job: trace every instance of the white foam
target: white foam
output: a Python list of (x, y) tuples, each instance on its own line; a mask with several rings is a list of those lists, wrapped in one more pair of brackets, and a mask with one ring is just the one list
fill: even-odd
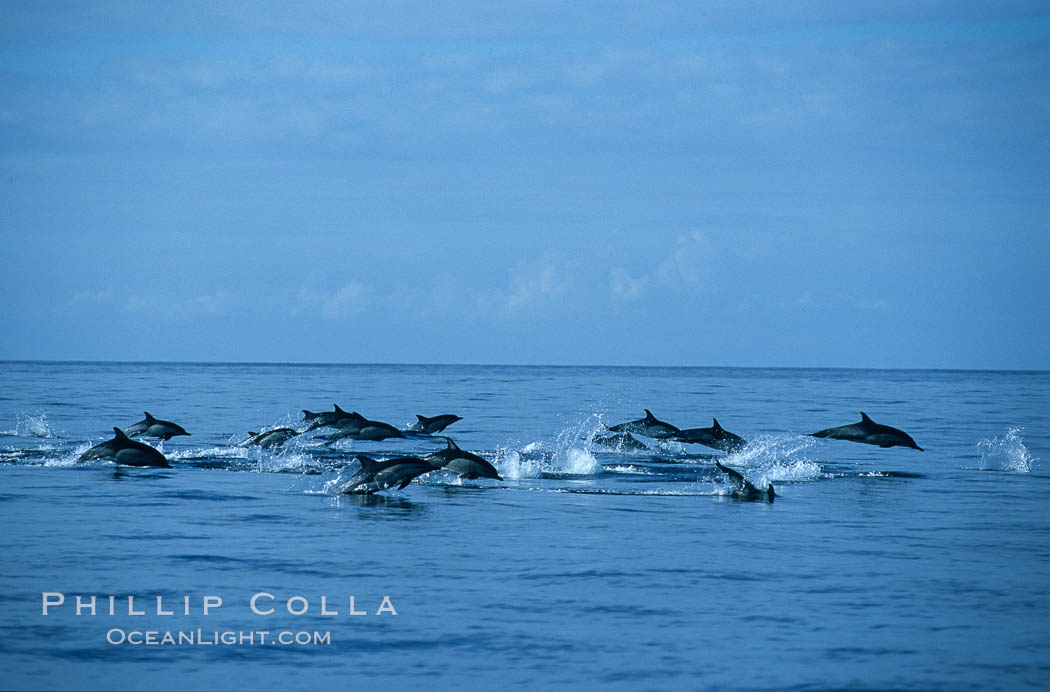
[(1024, 473), (1030, 472), (1033, 459), (1022, 438), (1023, 428), (1019, 427), (1010, 427), (1003, 437), (986, 438), (977, 443), (977, 448), (981, 455), (981, 469), (1010, 471)]
[(41, 438), (51, 438), (55, 436), (54, 432), (48, 421), (45, 413), (39, 411), (35, 414), (18, 413), (16, 427), (14, 434), (18, 436), (29, 436)]

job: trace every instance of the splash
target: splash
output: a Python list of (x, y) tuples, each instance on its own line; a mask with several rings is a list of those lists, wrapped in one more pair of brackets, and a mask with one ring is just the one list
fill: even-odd
[(56, 436), (44, 412), (39, 412), (35, 414), (18, 413), (16, 426), (15, 435), (20, 436), (30, 436), (47, 439), (52, 438)]
[(825, 476), (819, 463), (808, 458), (805, 452), (816, 444), (815, 438), (798, 435), (762, 435), (748, 443), (746, 447), (726, 457), (725, 465), (735, 468), (746, 468), (752, 470), (748, 479), (762, 487), (764, 483), (786, 481), (799, 482), (816, 480)]
[(997, 470), (1027, 473), (1031, 471), (1033, 459), (1022, 438), (1023, 428), (1019, 427), (1010, 427), (1003, 437), (984, 438), (976, 445), (981, 455), (981, 469), (988, 470)]

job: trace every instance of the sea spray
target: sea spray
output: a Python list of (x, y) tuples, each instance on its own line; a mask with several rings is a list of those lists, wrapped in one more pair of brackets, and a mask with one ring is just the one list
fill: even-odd
[(1022, 438), (1023, 428), (1019, 427), (1010, 427), (1003, 437), (984, 438), (976, 445), (981, 456), (981, 469), (1009, 471), (1024, 473), (1030, 472), (1033, 459)]

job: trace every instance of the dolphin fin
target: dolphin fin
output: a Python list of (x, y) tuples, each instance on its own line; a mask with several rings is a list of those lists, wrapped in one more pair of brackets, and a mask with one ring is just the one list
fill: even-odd
[(862, 420), (861, 422), (866, 423), (875, 423), (870, 418), (865, 412), (861, 411), (860, 413)]
[(747, 482), (742, 475), (737, 471), (731, 468), (725, 466), (716, 460), (715, 462), (717, 467), (723, 472), (727, 474), (734, 483), (743, 484)]
[(256, 432), (249, 431), (248, 434), (253, 437), (258, 435), (260, 433)]
[(126, 440), (128, 439), (126, 435), (120, 428), (115, 427), (113, 428), (117, 440)]
[(342, 414), (346, 413), (344, 410), (340, 408), (338, 404), (334, 404), (334, 412)]
[(716, 418), (713, 418), (713, 428), (717, 430), (723, 430), (723, 429), (719, 423)]
[(653, 415), (651, 411), (647, 409), (642, 409), (645, 411), (647, 420), (648, 419), (654, 419), (657, 418)]
[(409, 485), (413, 479), (409, 478), (404, 481), (398, 486), (398, 490), (402, 490), (403, 489)]
[(446, 441), (447, 441), (447, 445), (446, 449), (461, 450), (458, 446), (453, 440), (453, 439), (449, 437), (445, 437)]
[(356, 455), (355, 458), (361, 465), (361, 472), (364, 473), (369, 474), (373, 473), (378, 462), (373, 458), (363, 455)]
[(433, 419), (417, 414), (416, 415), (417, 418), (421, 424), (425, 424), (431, 420)]
[(148, 412), (144, 411), (145, 418), (147, 422), (151, 422), (157, 420)]

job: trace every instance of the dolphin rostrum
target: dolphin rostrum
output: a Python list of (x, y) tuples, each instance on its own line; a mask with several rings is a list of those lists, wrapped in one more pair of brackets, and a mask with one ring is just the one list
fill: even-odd
[(416, 414), (418, 422), (412, 426), (409, 430), (415, 432), (432, 435), (442, 431), (450, 425), (462, 419), (460, 416), (452, 414), (444, 414), (432, 417), (428, 417)]
[(78, 458), (82, 461), (97, 459), (111, 459), (117, 464), (133, 466), (171, 467), (161, 452), (150, 446), (128, 438), (123, 431), (114, 426), (115, 437), (92, 447)]
[(838, 439), (867, 444), (876, 445), (882, 448), (887, 448), (895, 446), (903, 446), (923, 451), (908, 434), (896, 428), (876, 423), (865, 413), (861, 412), (861, 421), (857, 423), (825, 429), (808, 435), (813, 437)]
[(183, 435), (191, 435), (183, 427), (173, 422), (156, 419), (148, 412), (144, 412), (145, 419), (127, 427), (126, 431), (127, 437), (150, 437), (159, 438), (165, 441), (169, 440), (173, 437)]
[(356, 459), (360, 464), (360, 469), (357, 474), (339, 487), (338, 492), (347, 494), (354, 493), (370, 494), (395, 486), (399, 489), (405, 488), (414, 478), (434, 470), (435, 466), (417, 457), (403, 457), (380, 461), (363, 455), (357, 455)]
[(671, 440), (683, 442), (700, 444), (727, 452), (735, 452), (747, 445), (747, 441), (735, 434), (723, 429), (717, 420), (713, 418), (713, 426), (708, 428), (697, 428), (681, 429), (670, 437)]
[(634, 433), (657, 439), (667, 439), (681, 431), (675, 426), (659, 420), (647, 409), (645, 409), (646, 417), (612, 426), (607, 426), (610, 431)]
[(461, 450), (451, 438), (445, 437), (447, 444), (446, 449), (431, 454), (425, 459), (436, 467), (446, 469), (454, 472), (465, 479), (488, 478), (498, 480), (503, 480), (493, 465), (483, 458), (468, 451)]
[(775, 496), (774, 487), (772, 483), (768, 483), (765, 491), (760, 490), (747, 480), (737, 471), (731, 468), (725, 466), (716, 460), (716, 466), (724, 473), (728, 475), (729, 479), (733, 486), (730, 495), (736, 499), (747, 501), (759, 501), (773, 503)]

